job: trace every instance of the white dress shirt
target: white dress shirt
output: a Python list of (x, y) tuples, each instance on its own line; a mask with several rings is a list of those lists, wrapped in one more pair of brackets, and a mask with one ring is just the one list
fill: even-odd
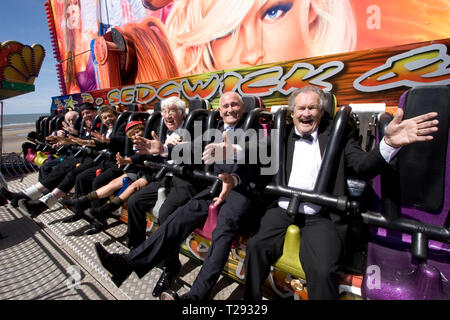
[[(302, 139), (295, 141), (294, 152), (293, 156), (292, 169), (288, 182), (288, 186), (308, 191), (312, 191), (316, 181), (322, 161), (318, 138), (318, 129), (311, 133), (313, 140), (312, 142)], [(383, 138), (379, 145), (380, 153), (388, 164), (401, 148), (394, 148), (386, 144)], [(307, 202), (301, 202), (299, 206), (298, 212), (308, 215), (313, 215), (319, 212), (323, 208), (319, 205)], [(279, 208), (288, 209), (289, 199), (281, 196), (278, 202)], [(295, 134), (300, 134), (295, 127)]]

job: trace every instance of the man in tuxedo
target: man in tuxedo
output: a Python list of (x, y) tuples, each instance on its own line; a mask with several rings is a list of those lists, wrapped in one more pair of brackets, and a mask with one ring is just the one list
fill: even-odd
[[(76, 172), (81, 171), (76, 165), (83, 164), (87, 165), (94, 160), (89, 156), (84, 154), (77, 157), (73, 155), (65, 157), (64, 161), (54, 167), (50, 174), (40, 178), (38, 183), (34, 184), (22, 191), (17, 193), (11, 192), (5, 188), (0, 188), (0, 194), (10, 201), (13, 206), (17, 207), (20, 200), (30, 201), (39, 199), (48, 191), (55, 191), (56, 195), (54, 198), (52, 193), (47, 193), (43, 203), (39, 205), (39, 210), (35, 210), (37, 214), (48, 208), (45, 203), (50, 201), (50, 205), (55, 204), (58, 198), (72, 188), (70, 185)], [(89, 141), (91, 134), (95, 129), (93, 126), (94, 119), (97, 114), (96, 108), (90, 103), (84, 103), (80, 105), (79, 110), (85, 125), (79, 134), (79, 138), (85, 141)], [(61, 136), (50, 136), (52, 142), (59, 144), (64, 144), (69, 143), (72, 139)]]
[[(119, 287), (133, 270), (140, 278), (173, 252), (178, 252), (180, 244), (207, 218), (209, 205), (213, 202), (215, 206), (220, 206), (217, 224), (212, 236), (212, 244), (199, 273), (190, 291), (181, 298), (188, 299), (207, 299), (225, 264), (235, 236), (240, 230), (251, 205), (251, 196), (248, 188), (251, 181), (250, 177), (257, 175), (257, 166), (238, 164), (236, 160), (229, 163), (214, 163), (213, 170), (223, 182), (222, 192), (216, 197), (211, 196), (209, 187), (195, 195), (188, 203), (180, 207), (148, 238), (139, 246), (126, 255), (109, 254), (98, 242), (95, 246), (102, 264), (112, 275), (112, 279)], [(222, 120), (218, 125), (218, 130), (232, 130), (243, 127), (245, 106), (242, 99), (236, 92), (227, 92), (221, 96), (219, 110)], [(214, 154), (222, 153), (234, 156), (233, 151), (237, 150), (237, 146), (222, 141), (221, 143), (209, 144), (204, 148), (203, 159), (209, 163), (214, 162)], [(174, 292), (172, 298), (178, 298)], [(228, 134), (224, 131), (223, 138)]]
[[(36, 216), (55, 205), (58, 201), (74, 187), (77, 177), (87, 171), (91, 170), (95, 170), (96, 163), (91, 155), (85, 155), (81, 160), (77, 160), (76, 164), (67, 166), (64, 165), (67, 159), (62, 162), (61, 167), (68, 168), (73, 167), (69, 170), (60, 170), (56, 169), (45, 179), (40, 182), (46, 188), (52, 191), (36, 200), (28, 200), (23, 199), (19, 201), (19, 206), (32, 215)], [(89, 146), (98, 150), (109, 150), (114, 154), (117, 152), (123, 152), (124, 130), (120, 129), (116, 132), (113, 131), (118, 115), (114, 107), (110, 106), (103, 106), (98, 110), (98, 114), (106, 130), (105, 134), (92, 130), (89, 135), (93, 140), (74, 137), (67, 138), (70, 142), (85, 146)], [(57, 183), (56, 189), (51, 187)], [(114, 141), (114, 138), (117, 138), (116, 143), (109, 141)], [(110, 162), (107, 160), (103, 160), (102, 162)]]
[[(287, 214), (289, 199), (282, 197), (262, 216), (259, 230), (248, 242), (245, 263), (246, 281), (244, 299), (261, 299), (261, 286), (269, 275), (270, 267), (281, 256), (287, 227), (292, 224), (298, 225), (301, 230), (300, 260), (306, 275), (309, 299), (338, 299), (337, 269), (339, 260), (344, 248), (346, 229), (346, 221), (339, 213), (312, 203), (300, 203), (299, 214), (293, 217)], [(323, 117), (326, 97), (318, 87), (310, 86), (293, 91), (288, 102), (293, 122), (292, 128), (287, 128), (286, 178), (289, 186), (305, 190), (313, 190), (318, 174), (323, 154), (330, 137), (332, 121)], [(430, 120), (438, 114), (431, 113), (402, 121), (403, 111), (398, 109), (396, 116), (386, 129), (384, 140), (371, 152), (363, 152), (349, 130), (344, 135), (344, 140), (340, 154), (328, 187), (327, 192), (337, 195), (345, 195), (345, 176), (350, 173), (361, 178), (372, 178), (389, 164), (401, 146), (418, 141), (426, 141), (432, 139), (431, 133), (437, 131), (437, 120)]]
[[(128, 201), (128, 247), (131, 249), (138, 247), (146, 238), (146, 214), (149, 209), (154, 207), (158, 199), (158, 189), (164, 187), (168, 189), (167, 198), (161, 206), (159, 210), (159, 224), (163, 224), (166, 219), (179, 207), (183, 205), (192, 198), (195, 194), (204, 189), (203, 183), (168, 173), (163, 179), (150, 182), (147, 186), (132, 195)], [(154, 132), (152, 133), (154, 141), (141, 137), (137, 137), (134, 147), (138, 150), (136, 155), (132, 156), (134, 161), (139, 162), (146, 160), (171, 162), (171, 151), (174, 146), (180, 143), (190, 141), (183, 141), (183, 130), (185, 122), (186, 109), (186, 105), (184, 101), (177, 97), (171, 97), (161, 101), (161, 108), (164, 124), (167, 128), (167, 132), (163, 137), (158, 137)], [(153, 296), (158, 297), (161, 293), (172, 285), (176, 275), (181, 267), (178, 256), (178, 250), (174, 250), (171, 254), (168, 254), (164, 262), (159, 265), (163, 271), (152, 293)]]

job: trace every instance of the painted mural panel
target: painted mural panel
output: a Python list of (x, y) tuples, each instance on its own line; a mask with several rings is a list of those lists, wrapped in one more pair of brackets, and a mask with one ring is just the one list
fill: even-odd
[[(65, 85), (66, 93), (87, 92), (98, 89), (135, 84), (237, 68), (246, 68), (271, 63), (279, 63), (313, 57), (446, 38), (450, 38), (450, 26), (448, 22), (449, 3), (445, 0), (400, 0), (394, 1), (372, 0), (98, 0), (48, 0), (51, 4), (57, 43)], [(119, 38), (110, 36), (112, 28), (116, 29)], [(117, 51), (117, 44), (123, 41), (124, 47)]]
[(444, 39), (377, 49), (373, 49), (290, 61), (282, 63), (265, 64), (246, 68), (239, 68), (175, 78), (97, 90), (91, 92), (53, 98), (53, 107), (62, 108), (66, 106), (73, 107), (84, 101), (89, 101), (99, 106), (105, 104), (141, 104), (145, 109), (150, 108), (154, 103), (170, 96), (178, 96), (186, 100), (200, 98), (209, 100), (213, 107), (217, 105), (219, 96), (225, 91), (236, 91), (243, 95), (259, 96), (267, 108), (277, 105), (287, 105), (287, 97), (294, 89), (308, 85), (315, 85), (335, 94), (339, 105), (354, 103), (384, 103), (388, 106), (397, 106), (399, 96), (407, 89), (423, 85), (450, 85), (450, 57), (449, 53), (450, 39)]

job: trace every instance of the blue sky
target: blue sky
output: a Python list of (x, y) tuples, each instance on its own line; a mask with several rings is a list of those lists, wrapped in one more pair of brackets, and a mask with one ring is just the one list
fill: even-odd
[(14, 40), (26, 45), (31, 45), (35, 43), (41, 44), (45, 49), (46, 53), (45, 58), (38, 77), (34, 83), (36, 91), (15, 97), (3, 100), (3, 109), (4, 114), (43, 113), (49, 113), (51, 102), (51, 97), (60, 95), (60, 91), (56, 73), (56, 61), (53, 56), (53, 51), (51, 43), (44, 4), (46, 0), (0, 0), (0, 42), (2, 43), (7, 40)]

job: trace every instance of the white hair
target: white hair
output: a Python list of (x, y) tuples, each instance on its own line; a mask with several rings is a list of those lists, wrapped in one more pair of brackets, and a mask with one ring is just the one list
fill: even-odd
[(162, 100), (161, 103), (161, 110), (164, 111), (164, 109), (169, 107), (175, 104), (179, 112), (179, 114), (183, 114), (183, 117), (186, 113), (186, 104), (183, 100), (178, 97), (173, 96)]

